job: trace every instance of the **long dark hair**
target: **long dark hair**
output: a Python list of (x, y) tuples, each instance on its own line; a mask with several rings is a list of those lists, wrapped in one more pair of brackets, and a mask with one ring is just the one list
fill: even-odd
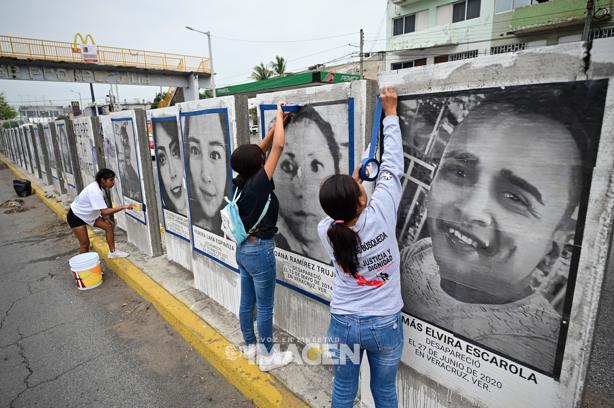
[(242, 189), (249, 178), (256, 174), (265, 163), (265, 154), (259, 146), (255, 144), (244, 144), (236, 148), (231, 155), (231, 167), (238, 175), (233, 181), (233, 182), (237, 188)]
[(328, 229), (327, 234), (334, 252), (334, 256), (339, 266), (347, 273), (357, 278), (358, 262), (358, 247), (360, 243), (360, 239), (357, 233), (344, 223), (355, 218), (357, 214), (358, 202), (360, 195), (360, 189), (351, 176), (337, 174), (327, 178), (322, 182), (319, 193), (319, 198), (320, 204), (324, 212), (334, 220)]

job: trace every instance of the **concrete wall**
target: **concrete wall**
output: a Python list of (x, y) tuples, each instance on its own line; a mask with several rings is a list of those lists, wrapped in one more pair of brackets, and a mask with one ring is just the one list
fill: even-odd
[[(119, 168), (119, 162), (112, 122), (111, 117), (107, 115), (96, 117), (91, 119), (91, 130), (94, 141), (99, 140), (100, 150), (99, 158), (98, 162), (101, 167), (103, 166), (113, 170), (118, 174)], [(118, 206), (124, 204), (122, 189), (121, 178), (116, 176), (115, 186), (111, 191), (112, 202), (114, 206)], [(123, 211), (115, 214), (116, 224), (120, 229), (126, 231), (127, 227), (126, 215)]]
[[(162, 208), (161, 223), (165, 230), (164, 239), (167, 258), (189, 270), (192, 269), (191, 239), (187, 193), (187, 185), (185, 175), (183, 140), (181, 136), (179, 120), (179, 110), (177, 106), (148, 111), (148, 118), (152, 121), (152, 125), (156, 159), (154, 163), (154, 171), (158, 181), (157, 196)], [(175, 198), (172, 190), (176, 191), (179, 197)]]
[(141, 205), (141, 209), (126, 210), (126, 229), (128, 236), (128, 241), (136, 246), (143, 252), (151, 256), (162, 255), (161, 243), (153, 174), (145, 121), (145, 114), (143, 110), (114, 112), (110, 116), (113, 126), (116, 149), (123, 154), (118, 155), (120, 159), (117, 175), (121, 180), (123, 199), (124, 203)]
[[(315, 213), (321, 216), (317, 196), (318, 185), (324, 176), (337, 172), (329, 165), (327, 142), (313, 129), (305, 133), (294, 133), (291, 125), (286, 127), (286, 147), (275, 174), (276, 194), (280, 201), (279, 231), (276, 250), (278, 283), (276, 290), (275, 315), (275, 324), (300, 340), (308, 342), (312, 339), (322, 338), (326, 335), (329, 319), (329, 304), (331, 293), (333, 270), (328, 261), (317, 254), (316, 248), (320, 249), (319, 239), (313, 235), (320, 217), (306, 218), (303, 225), (290, 225), (291, 211), (302, 210), (307, 213)], [(372, 122), (376, 91), (375, 83), (370, 81), (354, 81), (350, 83), (325, 86), (258, 95), (253, 102), (258, 108), (261, 135), (265, 134), (275, 113), (274, 106), (280, 100), (290, 104), (311, 105), (325, 120), (331, 123), (334, 136), (340, 148), (339, 172), (349, 174), (358, 163), (368, 143)], [(292, 182), (284, 172), (283, 162), (289, 152), (295, 155), (297, 165), (301, 167), (302, 177)], [(309, 153), (317, 151), (326, 167), (321, 174), (312, 173), (308, 162), (304, 161)], [(353, 126), (352, 141), (348, 142), (348, 133)], [(296, 231), (302, 228), (303, 234)], [(311, 240), (317, 240), (313, 246)]]
[[(571, 407), (580, 405), (590, 355), (588, 351), (593, 343), (593, 333), (611, 241), (614, 177), (613, 133), (614, 127), (614, 90), (611, 79), (614, 74), (614, 41), (599, 40), (595, 42), (589, 71), (584, 73), (583, 50), (581, 44), (541, 48), (519, 53), (484, 57), (476, 60), (462, 61), (381, 74), (379, 84), (395, 86), (401, 95), (443, 94), (474, 89), (508, 87), (518, 85), (610, 78), (601, 131), (599, 151), (593, 173), (574, 290), (573, 295), (569, 316), (563, 316), (562, 324), (567, 327), (566, 341), (562, 357), (560, 375), (551, 376), (535, 372), (536, 381), (515, 381), (502, 371), (483, 362), (481, 370), (488, 370), (503, 381), (501, 389), (491, 387), (487, 392), (469, 378), (467, 385), (455, 374), (429, 362), (416, 351), (408, 358), (410, 365), (401, 364), (397, 381), (401, 406), (461, 407), (466, 406), (510, 407), (521, 406), (550, 407)], [(413, 350), (417, 339), (422, 339), (416, 329), (406, 329), (406, 348)], [(362, 389), (363, 401), (369, 407), (368, 373), (363, 370)], [(533, 371), (524, 368), (525, 379)], [(429, 346), (424, 349), (434, 351)]]

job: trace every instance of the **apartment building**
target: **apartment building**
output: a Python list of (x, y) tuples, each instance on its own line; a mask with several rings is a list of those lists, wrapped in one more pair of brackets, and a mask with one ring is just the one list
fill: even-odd
[[(386, 69), (401, 69), (464, 59), (485, 55), (512, 52), (529, 48), (581, 40), (586, 14), (587, 0), (387, 0), (387, 20)], [(614, 27), (612, 21), (612, 0), (595, 0), (591, 35), (596, 38), (614, 36)]]

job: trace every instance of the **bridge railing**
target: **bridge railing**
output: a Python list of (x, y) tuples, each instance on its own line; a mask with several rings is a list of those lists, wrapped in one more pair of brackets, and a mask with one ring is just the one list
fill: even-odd
[(208, 59), (194, 56), (113, 47), (101, 46), (96, 46), (97, 62), (92, 62), (91, 58), (84, 58), (81, 48), (74, 48), (72, 43), (7, 36), (0, 36), (0, 57), (8, 57), (12, 58), (63, 62), (96, 64), (110, 66), (132, 67), (150, 69), (190, 72), (210, 73)]

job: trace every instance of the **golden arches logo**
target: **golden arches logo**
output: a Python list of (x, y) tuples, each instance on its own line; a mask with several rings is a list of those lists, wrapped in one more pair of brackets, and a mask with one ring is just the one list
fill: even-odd
[(76, 53), (80, 53), (81, 49), (80, 45), (86, 45), (88, 44), (88, 40), (90, 40), (92, 45), (95, 45), (95, 42), (93, 38), (90, 34), (86, 34), (85, 38), (83, 37), (81, 33), (77, 33), (74, 35), (72, 51)]

